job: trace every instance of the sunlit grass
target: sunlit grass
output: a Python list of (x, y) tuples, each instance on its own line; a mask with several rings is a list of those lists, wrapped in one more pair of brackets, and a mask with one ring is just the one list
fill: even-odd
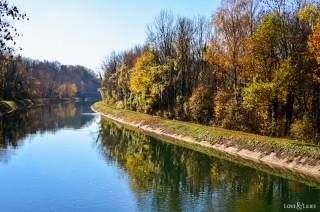
[(18, 108), (18, 106), (15, 102), (11, 101), (1, 101), (0, 104), (0, 112), (3, 113), (7, 113), (14, 110)]
[(129, 122), (139, 122), (143, 121), (143, 124), (146, 125), (157, 128), (161, 128), (165, 132), (190, 137), (199, 142), (202, 141), (206, 141), (212, 144), (217, 144), (217, 143), (226, 145), (235, 146), (239, 149), (248, 149), (254, 151), (259, 151), (268, 154), (273, 152), (278, 155), (285, 154), (285, 156), (290, 158), (299, 157), (307, 157), (315, 159), (320, 159), (320, 146), (312, 144), (300, 142), (288, 139), (270, 137), (230, 130), (191, 123), (174, 120), (169, 120), (158, 117), (131, 111), (111, 108), (106, 106), (101, 102), (98, 102), (93, 105), (95, 109), (104, 113), (114, 115), (124, 119)]
[(7, 101), (8, 100), (0, 101), (0, 111), (2, 114), (11, 112), (17, 109), (22, 108), (28, 107), (36, 103), (35, 101), (28, 99), (22, 99), (24, 100)]

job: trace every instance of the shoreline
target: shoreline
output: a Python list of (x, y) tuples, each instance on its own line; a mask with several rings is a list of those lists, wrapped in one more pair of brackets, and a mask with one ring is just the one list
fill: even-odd
[[(120, 111), (120, 110), (108, 107), (99, 102), (90, 107), (93, 111), (114, 121), (148, 132), (178, 140), (191, 144), (200, 146), (206, 148), (211, 149), (237, 157), (240, 157), (246, 160), (264, 164), (272, 167), (276, 167), (288, 170), (316, 178), (320, 178), (320, 159), (304, 156), (298, 156), (294, 157), (286, 154), (286, 152), (279, 153), (262, 151), (257, 148), (253, 150), (248, 148), (243, 148), (241, 145), (237, 144), (239, 141), (226, 140), (218, 141), (214, 143), (205, 140), (197, 141), (195, 137), (173, 133), (160, 126), (151, 126), (151, 124), (145, 123), (149, 120), (140, 119), (140, 121), (133, 121), (128, 118), (127, 119), (123, 116), (117, 114), (113, 114), (109, 110)], [(158, 117), (154, 117), (146, 114), (141, 114), (147, 119), (157, 119), (151, 121), (163, 120), (167, 122), (171, 120), (166, 120)], [(316, 151), (320, 149), (318, 146), (315, 146)], [(100, 107), (108, 108), (108, 110), (104, 110)], [(130, 112), (134, 115), (140, 113)], [(170, 121), (175, 124), (178, 122), (176, 121)], [(242, 132), (238, 132), (241, 138)], [(262, 135), (257, 137), (265, 138)], [(264, 141), (255, 141), (259, 143)], [(190, 125), (194, 125), (191, 122)]]
[(57, 99), (44, 98), (40, 98), (38, 99), (32, 99), (12, 100), (8, 100), (0, 101), (0, 117), (4, 115), (5, 114), (11, 113), (11, 112), (22, 109), (32, 107), (32, 106), (45, 105), (56, 103), (71, 102), (76, 102), (82, 100), (78, 98)]

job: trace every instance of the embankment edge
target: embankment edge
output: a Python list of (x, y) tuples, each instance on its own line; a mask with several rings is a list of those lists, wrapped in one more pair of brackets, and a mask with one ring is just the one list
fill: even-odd
[(248, 149), (238, 148), (234, 145), (230, 145), (230, 142), (228, 145), (218, 144), (211, 144), (205, 140), (198, 142), (194, 138), (180, 135), (176, 134), (172, 134), (165, 132), (165, 130), (160, 127), (151, 126), (144, 124), (144, 119), (139, 122), (131, 122), (124, 119), (116, 115), (110, 114), (111, 113), (106, 114), (93, 106), (92, 105), (92, 110), (97, 113), (103, 116), (120, 123), (149, 132), (154, 133), (161, 136), (165, 136), (170, 138), (175, 139), (196, 145), (199, 145), (206, 148), (210, 148), (231, 155), (239, 157), (256, 162), (261, 163), (274, 167), (282, 168), (317, 178), (320, 178), (320, 161), (313, 161), (312, 165), (304, 162), (309, 159), (307, 158), (295, 157), (297, 158), (286, 157), (284, 152), (280, 158), (276, 153), (266, 154), (265, 152), (253, 151)]

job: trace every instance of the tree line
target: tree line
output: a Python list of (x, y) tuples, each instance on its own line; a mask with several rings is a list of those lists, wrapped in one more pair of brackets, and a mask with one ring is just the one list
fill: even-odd
[(300, 140), (312, 140), (316, 143), (320, 141), (320, 23), (319, 0), (265, 0), (261, 1), (251, 0), (222, 0), (220, 7), (214, 13), (210, 19), (200, 16), (192, 18), (173, 15), (171, 11), (162, 10), (147, 28), (147, 40), (145, 44), (119, 53), (114, 52), (107, 56), (102, 66), (104, 73), (100, 91), (106, 104), (137, 111), (162, 116), (167, 118), (183, 120), (259, 134), (283, 137), (290, 137)]
[(29, 98), (33, 99), (38, 98), (69, 98), (78, 96), (78, 92), (96, 92), (99, 87), (99, 81), (94, 72), (89, 69), (82, 66), (63, 65), (58, 62), (53, 62), (33, 60), (28, 58), (23, 58), (18, 56), (7, 59), (3, 58), (0, 62), (0, 100), (12, 100)]

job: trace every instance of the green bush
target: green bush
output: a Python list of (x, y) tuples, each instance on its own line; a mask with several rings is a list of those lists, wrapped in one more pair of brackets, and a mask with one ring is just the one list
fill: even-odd
[(119, 101), (115, 103), (117, 104), (115, 105), (117, 109), (124, 109), (125, 107), (124, 106), (124, 102), (123, 101)]

